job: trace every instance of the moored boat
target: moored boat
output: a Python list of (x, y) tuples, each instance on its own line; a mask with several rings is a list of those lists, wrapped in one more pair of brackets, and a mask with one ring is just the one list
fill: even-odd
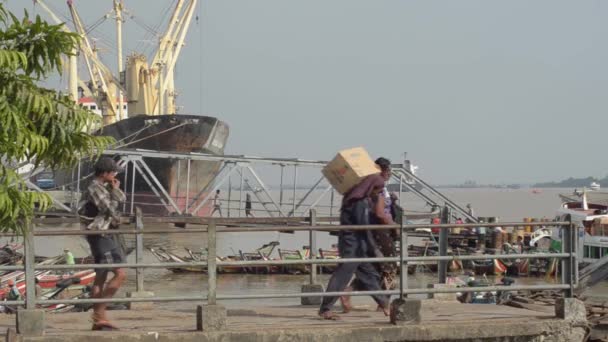
[(84, 286), (92, 284), (95, 278), (96, 272), (92, 269), (84, 270), (71, 274), (72, 273), (54, 274), (47, 274), (37, 277), (39, 284), (42, 288), (56, 288), (58, 283), (64, 280), (72, 278), (78, 278), (79, 280), (78, 284)]
[[(578, 240), (577, 258), (579, 262), (588, 263), (593, 263), (604, 256), (608, 255), (608, 192), (604, 192), (594, 191), (590, 192), (583, 190), (581, 193), (577, 192), (572, 196), (568, 196), (560, 195), (563, 202), (556, 215), (555, 219), (559, 221), (566, 221), (570, 220), (576, 229)], [(554, 229), (552, 232), (552, 238), (557, 245), (561, 242), (562, 234), (562, 229)]]

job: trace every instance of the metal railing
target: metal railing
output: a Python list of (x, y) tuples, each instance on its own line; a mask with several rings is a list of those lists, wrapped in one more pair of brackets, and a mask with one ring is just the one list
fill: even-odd
[[(158, 223), (158, 218), (145, 219), (137, 209), (135, 217), (130, 218), (135, 225), (135, 229), (123, 229), (104, 231), (64, 230), (31, 230), (24, 235), (25, 253), (24, 266), (0, 266), (0, 271), (25, 270), (26, 298), (20, 301), (3, 301), (5, 305), (25, 305), (25, 309), (32, 309), (39, 305), (65, 304), (152, 302), (205, 301), (209, 304), (216, 304), (218, 300), (243, 299), (321, 297), (347, 295), (358, 296), (377, 294), (398, 295), (403, 298), (410, 294), (417, 294), (532, 290), (563, 290), (566, 297), (572, 297), (577, 283), (576, 229), (570, 221), (554, 222), (506, 222), (499, 223), (379, 225), (353, 226), (321, 225), (313, 209), (306, 225), (281, 225), (225, 227), (217, 227), (216, 219), (202, 219), (197, 222), (206, 222), (206, 228), (170, 229), (160, 229), (144, 230), (144, 223)], [(232, 267), (310, 265), (310, 284), (317, 284), (317, 267), (328, 264), (357, 263), (362, 262), (378, 263), (389, 262), (399, 262), (399, 290), (338, 292), (318, 292), (222, 295), (217, 293), (217, 281), (218, 267), (234, 266)], [(147, 268), (181, 268), (184, 267), (206, 268), (208, 276), (208, 289), (206, 294), (188, 296), (96, 299), (65, 299), (37, 300), (35, 293), (35, 272), (41, 270), (66, 270), (132, 268), (136, 268), (136, 291), (144, 291), (144, 281), (143, 270)], [(437, 228), (446, 233), (451, 229), (460, 228), (473, 228), (481, 226), (488, 228), (497, 227), (530, 227), (542, 226), (546, 228), (561, 229), (562, 249), (561, 253), (493, 254), (469, 255), (408, 256), (407, 244), (408, 234), (420, 228)], [(535, 258), (561, 258), (561, 270), (562, 280), (560, 284), (493, 286), (454, 288), (408, 288), (408, 262), (439, 262), (446, 266), (445, 262), (453, 260), (526, 259)], [(79, 236), (100, 234), (125, 234), (136, 235), (135, 263), (109, 264), (42, 265), (35, 265), (35, 253), (34, 236)], [(228, 232), (283, 232), (308, 231), (309, 235), (310, 258), (301, 260), (234, 260), (227, 261), (217, 260), (217, 234)], [(385, 230), (398, 229), (400, 233), (400, 254), (394, 257), (367, 258), (317, 259), (316, 233), (322, 231), (336, 231)], [(194, 233), (207, 233), (207, 261), (187, 262), (143, 263), (143, 234), (191, 234)], [(164, 222), (183, 222), (189, 221), (179, 217), (164, 218)]]

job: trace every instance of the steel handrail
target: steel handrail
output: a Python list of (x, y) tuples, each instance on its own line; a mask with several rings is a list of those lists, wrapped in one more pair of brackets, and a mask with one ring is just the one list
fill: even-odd
[[(209, 219), (206, 228), (182, 229), (160, 229), (142, 230), (145, 218), (138, 216), (136, 222), (137, 229), (122, 229), (103, 231), (71, 230), (32, 230), (26, 234), (26, 266), (0, 266), (0, 270), (25, 270), (27, 282), (32, 281), (32, 275), (35, 270), (59, 270), (133, 268), (139, 269), (152, 268), (178, 268), (187, 267), (208, 269), (209, 286), (206, 295), (162, 297), (94, 299), (65, 299), (39, 300), (34, 297), (21, 301), (4, 301), (8, 305), (34, 305), (135, 302), (206, 301), (213, 305), (217, 299), (243, 299), (321, 297), (345, 295), (359, 296), (376, 294), (397, 295), (442, 293), (535, 290), (573, 290), (572, 277), (569, 284), (518, 285), (512, 286), (494, 285), (479, 287), (453, 288), (432, 288), (412, 289), (402, 288), (398, 290), (342, 292), (315, 292), (293, 293), (217, 295), (215, 279), (218, 267), (232, 266), (237, 267), (258, 266), (317, 265), (369, 262), (373, 263), (392, 262), (401, 262), (402, 275), (408, 263), (460, 260), (474, 260), (556, 258), (572, 261), (576, 259), (574, 249), (560, 253), (484, 254), (479, 255), (407, 256), (407, 248), (399, 257), (359, 258), (316, 259), (316, 251), (312, 251), (311, 258), (300, 260), (216, 260), (216, 232), (235, 232), (296, 231), (352, 231), (398, 229), (402, 232), (401, 242), (408, 233), (420, 228), (437, 228), (445, 230), (457, 228), (542, 226), (550, 229), (559, 228), (567, 228), (571, 237), (575, 228), (569, 221), (448, 224), (384, 225), (350, 226), (317, 225), (316, 217), (309, 218), (310, 225), (305, 226), (282, 224), (271, 226), (237, 227), (233, 228), (217, 228), (215, 219)], [(190, 233), (207, 233), (210, 260), (191, 262), (130, 263), (112, 264), (42, 265), (34, 265), (31, 261), (27, 263), (27, 255), (33, 260), (33, 236), (100, 235), (130, 234), (138, 236), (138, 251), (143, 245), (140, 238), (146, 234), (187, 234)], [(28, 294), (32, 291), (28, 286)]]
[[(338, 231), (349, 230), (353, 231), (368, 230), (381, 230), (400, 229), (401, 225), (353, 225), (299, 226), (279, 225), (281, 226), (265, 226), (247, 227), (219, 228), (215, 230), (219, 233), (236, 232), (296, 231)], [(146, 234), (175, 234), (204, 233), (209, 232), (207, 228), (199, 228), (179, 229), (176, 228), (172, 229), (152, 229), (150, 230), (120, 229), (100, 231), (88, 230), (34, 230), (34, 236), (65, 236), (88, 235), (114, 235), (123, 234), (127, 235)], [(566, 221), (559, 221), (557, 222), (538, 222), (530, 223), (508, 222), (500, 224), (493, 223), (488, 224), (418, 224), (404, 225), (404, 229), (408, 231), (425, 228), (453, 229), (460, 228), (473, 228), (484, 227), (488, 228), (497, 227), (543, 226), (548, 229), (553, 229), (571, 224)], [(20, 235), (11, 233), (0, 233), (0, 236), (8, 237)]]

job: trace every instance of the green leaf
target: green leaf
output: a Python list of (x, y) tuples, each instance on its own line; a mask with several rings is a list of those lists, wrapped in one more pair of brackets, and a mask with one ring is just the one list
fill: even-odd
[(77, 34), (62, 32), (60, 25), (51, 25), (38, 16), (31, 22), (26, 11), (22, 21), (4, 8), (0, 1), (0, 153), (4, 161), (0, 165), (0, 231), (5, 232), (9, 231), (23, 233), (34, 214), (35, 204), (41, 211), (49, 208), (52, 202), (46, 194), (27, 190), (24, 182), (17, 173), (14, 165), (25, 160), (50, 168), (70, 168), (81, 158), (94, 156), (113, 142), (113, 138), (94, 136), (90, 134), (90, 128), (98, 125), (101, 120), (98, 116), (77, 106), (74, 101), (53, 89), (47, 89), (39, 84), (54, 71), (61, 73), (62, 56), (70, 55), (78, 42)]

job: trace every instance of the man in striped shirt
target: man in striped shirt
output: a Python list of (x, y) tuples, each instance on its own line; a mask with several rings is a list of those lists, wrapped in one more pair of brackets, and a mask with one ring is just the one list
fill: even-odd
[[(117, 229), (120, 222), (120, 213), (118, 209), (119, 203), (125, 201), (126, 197), (120, 189), (120, 181), (115, 177), (121, 169), (112, 158), (104, 157), (95, 164), (95, 177), (89, 186), (83, 198), (84, 202), (80, 212), (82, 227), (87, 230), (104, 231), (110, 229)], [(102, 234), (100, 235), (87, 235), (87, 239), (96, 264), (113, 264), (124, 263), (126, 259), (117, 234)], [(96, 275), (91, 296), (93, 298), (112, 298), (123, 283), (126, 277), (125, 268), (104, 269), (96, 269)], [(93, 307), (93, 330), (113, 330), (117, 328), (109, 322), (106, 316), (106, 303), (95, 303)], [(114, 273), (112, 279), (106, 284), (108, 272)]]

